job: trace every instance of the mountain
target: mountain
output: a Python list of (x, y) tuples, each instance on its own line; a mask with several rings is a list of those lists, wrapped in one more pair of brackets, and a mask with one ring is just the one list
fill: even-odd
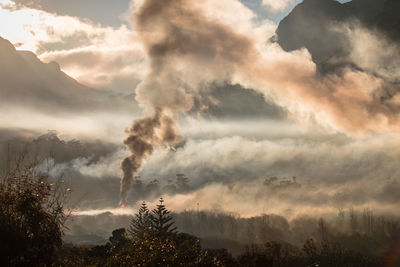
[(342, 32), (338, 31), (332, 26), (341, 23), (354, 21), (358, 21), (364, 26), (370, 29), (376, 29), (394, 41), (398, 40), (400, 36), (400, 16), (398, 15), (400, 11), (400, 1), (396, 0), (355, 0), (342, 4), (333, 0), (305, 0), (295, 7), (289, 15), (280, 22), (276, 32), (279, 44), (285, 51), (291, 51), (299, 49), (303, 47), (307, 48), (311, 54), (314, 62), (318, 64), (323, 63), (333, 56), (345, 56), (348, 52), (348, 41), (346, 37)]
[(110, 92), (93, 89), (81, 84), (60, 70), (60, 66), (56, 62), (44, 63), (33, 53), (28, 51), (19, 51), (7, 40), (0, 37), (0, 101), (1, 106), (17, 107), (44, 112), (51, 112), (52, 114), (62, 112), (70, 113), (77, 112), (99, 110), (117, 110), (124, 107), (131, 111), (132, 99), (128, 101), (127, 97), (112, 97)]
[(400, 38), (400, 18), (399, 14), (400, 10), (400, 1), (396, 0), (387, 0), (385, 3), (383, 11), (377, 17), (377, 24), (393, 39), (399, 42)]

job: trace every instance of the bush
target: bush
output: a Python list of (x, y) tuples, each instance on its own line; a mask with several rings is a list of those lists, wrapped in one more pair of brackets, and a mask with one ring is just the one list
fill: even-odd
[(49, 176), (38, 172), (35, 164), (22, 168), (18, 167), (14, 171), (10, 171), (0, 180), (0, 261), (7, 266), (29, 266), (50, 265), (55, 257), (58, 248), (62, 247), (63, 226), (67, 216), (64, 210), (64, 204), (67, 199), (68, 191), (63, 185), (61, 180), (53, 184), (49, 182)]
[(194, 236), (183, 233), (177, 233), (170, 213), (163, 204), (164, 200), (161, 197), (159, 205), (155, 209), (150, 212), (144, 202), (137, 214), (133, 217), (129, 231), (129, 238), (121, 231), (123, 238), (120, 238), (121, 241), (112, 246), (113, 252), (107, 264), (109, 266), (225, 266), (225, 262), (233, 261), (233, 257), (225, 251), (218, 251), (202, 250), (200, 243), (200, 239)]

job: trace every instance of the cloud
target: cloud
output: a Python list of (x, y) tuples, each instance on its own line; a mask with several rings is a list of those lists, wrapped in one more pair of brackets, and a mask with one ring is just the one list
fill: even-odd
[(350, 60), (362, 69), (385, 79), (385, 81), (392, 82), (398, 82), (400, 78), (400, 47), (397, 42), (390, 39), (383, 33), (377, 30), (371, 30), (356, 22), (345, 24), (337, 27), (337, 31), (341, 32), (346, 35), (346, 36), (349, 41)]
[(294, 0), (262, 0), (262, 4), (267, 8), (270, 10), (275, 13), (282, 11), (286, 9), (290, 6), (296, 1)]
[(94, 22), (116, 27), (120, 26), (122, 22), (121, 15), (129, 6), (129, 0), (116, 0), (111, 3), (109, 0), (87, 0), (83, 2), (78, 0), (72, 0), (67, 3), (58, 1), (48, 0), (11, 0), (20, 8), (29, 8), (41, 10), (51, 13), (56, 13), (59, 15), (64, 15), (75, 16), (84, 19), (89, 19)]
[[(398, 194), (394, 202), (387, 202), (377, 201), (373, 199), (375, 194), (382, 194), (383, 185), (374, 191), (368, 191), (362, 190), (358, 192), (356, 189), (349, 191), (339, 187), (334, 189), (321, 187), (303, 186), (299, 188), (295, 188), (271, 189), (264, 185), (261, 181), (251, 183), (240, 182), (232, 185), (217, 184), (210, 184), (201, 189), (188, 194), (173, 195), (175, 196), (165, 195), (169, 208), (177, 212), (182, 212), (188, 209), (195, 210), (198, 202), (202, 210), (239, 214), (244, 217), (251, 217), (266, 213), (280, 215), (289, 219), (293, 219), (302, 215), (322, 216), (331, 216), (337, 213), (340, 208), (345, 209), (353, 208), (360, 211), (368, 208), (379, 214), (384, 214), (395, 215), (399, 199)], [(156, 201), (150, 203), (154, 205)]]
[[(391, 149), (396, 140), (353, 141), (335, 144), (321, 143), (316, 144), (281, 142), (260, 141), (256, 142), (237, 137), (214, 140), (186, 142), (185, 147), (175, 152), (157, 152), (146, 165), (141, 173), (142, 177), (170, 177), (175, 173), (184, 173), (188, 175), (193, 191), (181, 194), (165, 196), (171, 209), (179, 211), (196, 207), (199, 202), (201, 209), (216, 210), (236, 213), (242, 216), (254, 216), (265, 212), (283, 215), (290, 218), (303, 214), (335, 214), (339, 208), (354, 208), (358, 210), (369, 208), (379, 213), (395, 214), (400, 197), (397, 191), (399, 171), (396, 164), (399, 151)], [(280, 179), (266, 184), (267, 178), (276, 176)], [(292, 180), (293, 175), (297, 177), (296, 184)]]
[[(43, 52), (40, 57), (43, 61), (48, 62), (54, 61), (58, 62), (64, 71), (82, 83), (95, 88), (107, 88), (115, 92), (121, 92), (125, 93), (132, 92), (135, 87), (140, 81), (144, 75), (145, 68), (143, 68), (144, 64), (144, 59), (143, 54), (140, 48), (134, 49), (133, 46), (125, 47), (121, 46), (111, 47), (107, 47), (107, 45), (96, 45), (92, 44), (84, 47), (67, 50)], [(118, 82), (126, 80), (124, 86), (120, 87)]]
[[(335, 213), (338, 208), (348, 208), (353, 207), (361, 210), (368, 207), (383, 213), (393, 213), (400, 200), (397, 190), (399, 173), (397, 161), (400, 151), (392, 147), (399, 142), (398, 138), (385, 136), (356, 141), (340, 135), (330, 135), (311, 138), (308, 134), (308, 138), (282, 136), (268, 140), (256, 140), (237, 136), (211, 139), (191, 139), (174, 152), (167, 149), (158, 149), (139, 172), (144, 186), (154, 179), (160, 180), (160, 190), (179, 172), (188, 175), (190, 189), (184, 193), (161, 191), (166, 197), (173, 210), (180, 211), (200, 203), (202, 209), (218, 209), (229, 212), (236, 212), (244, 216), (251, 216), (266, 212), (282, 214), (289, 217), (311, 212), (315, 214)], [(127, 154), (126, 150), (113, 146), (106, 150), (93, 150), (97, 146), (89, 144), (87, 152), (89, 156), (79, 155), (67, 161), (57, 163), (51, 159), (44, 161), (43, 169), (50, 170), (50, 174), (56, 177), (63, 175), (73, 189), (74, 201), (79, 201), (77, 208), (81, 210), (100, 209), (117, 206), (119, 191), (120, 162)], [(142, 199), (152, 201), (160, 195), (146, 194), (135, 187), (128, 200), (128, 206)], [(271, 177), (278, 177), (278, 180), (270, 180)], [(92, 155), (100, 155), (94, 160)], [(295, 175), (297, 180), (291, 180)]]
[(115, 85), (124, 85), (124, 88), (117, 88), (118, 91), (128, 92), (132, 91), (146, 68), (143, 55), (143, 50), (135, 32), (129, 29), (126, 25), (122, 25), (117, 28), (102, 26), (85, 19), (64, 15), (59, 15), (40, 10), (18, 5), (12, 2), (8, 2), (0, 7), (0, 13), (3, 19), (9, 23), (7, 27), (1, 27), (0, 36), (8, 39), (20, 49), (26, 49), (34, 52), (45, 62), (58, 61), (62, 70), (82, 83), (89, 86), (115, 89)]
[(385, 154), (379, 151), (386, 151), (393, 143), (397, 143), (396, 139), (379, 138), (362, 141), (352, 141), (340, 136), (327, 136), (320, 140), (314, 136), (311, 140), (291, 138), (282, 136), (281, 139), (263, 140), (256, 141), (249, 138), (239, 137), (230, 137), (207, 140), (188, 140), (184, 147), (179, 149), (175, 152), (161, 150), (156, 152), (152, 158), (148, 161), (141, 173), (143, 177), (170, 177), (178, 173), (185, 173), (193, 179), (193, 185), (203, 185), (210, 181), (214, 181), (222, 183), (228, 183), (240, 180), (248, 181), (272, 176), (299, 177), (305, 181), (331, 185), (352, 182), (359, 180), (366, 181), (370, 180), (369, 184), (378, 183), (390, 177), (395, 178), (398, 172), (395, 164), (397, 151)]

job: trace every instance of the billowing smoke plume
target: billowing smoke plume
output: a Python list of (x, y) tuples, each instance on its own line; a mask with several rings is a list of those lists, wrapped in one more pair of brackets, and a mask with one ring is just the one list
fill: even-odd
[(121, 196), (120, 205), (124, 207), (130, 190), (134, 182), (134, 178), (135, 174), (141, 166), (144, 160), (153, 153), (154, 147), (159, 145), (175, 143), (178, 137), (178, 136), (173, 119), (159, 109), (157, 109), (152, 116), (135, 120), (130, 129), (127, 129), (128, 136), (125, 140), (124, 143), (132, 154), (124, 159), (121, 165), (123, 172), (123, 177), (121, 183)]
[[(271, 98), (294, 114), (307, 117), (335, 130), (351, 133), (363, 133), (369, 131), (379, 131), (398, 130), (400, 102), (394, 95), (387, 97), (384, 88), (386, 84), (381, 78), (359, 70), (345, 69), (340, 73), (323, 76), (317, 74), (315, 65), (312, 61), (309, 53), (304, 49), (289, 53), (285, 52), (276, 44), (261, 44), (254, 34), (241, 32), (225, 24), (210, 11), (213, 1), (201, 0), (145, 0), (134, 2), (134, 24), (142, 39), (150, 64), (150, 69), (146, 78), (136, 89), (136, 100), (150, 111), (156, 111), (154, 116), (136, 121), (133, 126), (125, 143), (133, 154), (122, 163), (125, 174), (122, 184), (122, 203), (126, 198), (126, 190), (132, 183), (132, 176), (140, 167), (143, 162), (153, 151), (155, 146), (171, 143), (177, 140), (174, 130), (166, 140), (158, 136), (157, 129), (175, 128), (178, 113), (183, 113), (191, 109), (200, 87), (223, 82), (239, 83), (248, 88), (252, 88)], [(167, 126), (162, 118), (168, 118)]]
[[(250, 50), (251, 42), (245, 37), (235, 33), (228, 27), (210, 22), (199, 13), (197, 9), (192, 9), (190, 1), (171, 0), (165, 1), (150, 0), (143, 3), (135, 12), (134, 21), (148, 55), (150, 63), (150, 69), (148, 75), (136, 89), (136, 100), (148, 109), (154, 111), (154, 115), (146, 118), (136, 120), (128, 131), (129, 136), (124, 143), (133, 154), (122, 161), (123, 177), (121, 184), (121, 204), (125, 204), (128, 193), (134, 181), (134, 175), (141, 166), (144, 160), (151, 154), (156, 146), (172, 144), (178, 140), (177, 129), (175, 120), (179, 112), (186, 112), (192, 108), (196, 89), (203, 82), (228, 80), (231, 66), (241, 62), (243, 55)], [(219, 71), (215, 68), (209, 69), (210, 61), (219, 66)]]
[(229, 27), (209, 20), (203, 16), (196, 4), (197, 1), (187, 0), (169, 0), (165, 1), (147, 0), (136, 11), (134, 21), (141, 36), (150, 61), (150, 71), (147, 77), (138, 87), (136, 91), (138, 101), (147, 106), (154, 107), (167, 108), (176, 112), (189, 110), (193, 105), (193, 97), (196, 96), (196, 91), (201, 84), (216, 81), (225, 81), (230, 79), (230, 75), (236, 65), (244, 64), (248, 57), (248, 53), (253, 50), (251, 40), (244, 36), (236, 33)]

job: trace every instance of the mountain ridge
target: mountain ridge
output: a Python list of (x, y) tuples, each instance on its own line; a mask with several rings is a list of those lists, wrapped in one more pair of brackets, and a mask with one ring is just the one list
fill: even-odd
[(369, 29), (376, 29), (393, 41), (399, 40), (400, 36), (399, 25), (400, 27), (400, 18), (398, 15), (400, 11), (400, 2), (393, 0), (355, 0), (342, 4), (333, 0), (305, 0), (296, 6), (280, 23), (276, 31), (277, 37), (277, 41), (284, 50), (289, 52), (295, 50), (305, 47), (311, 54), (314, 62), (319, 64), (327, 60), (334, 54), (341, 56), (347, 53), (348, 42), (346, 36), (339, 32), (335, 31), (332, 27), (335, 23), (341, 23), (358, 21), (362, 25)]

